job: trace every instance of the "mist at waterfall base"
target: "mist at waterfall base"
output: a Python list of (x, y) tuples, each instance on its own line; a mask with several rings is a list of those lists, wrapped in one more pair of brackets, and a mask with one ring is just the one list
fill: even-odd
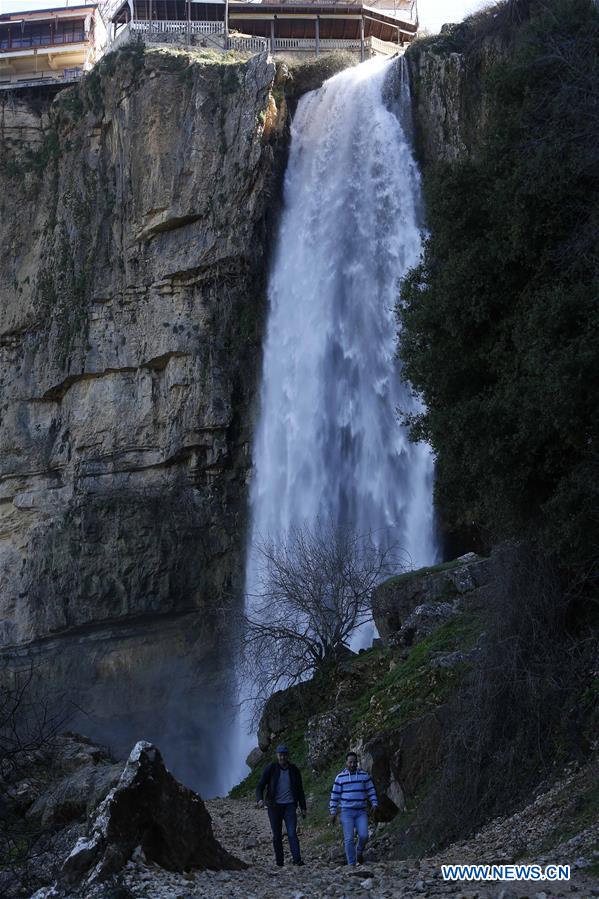
[[(312, 527), (319, 518), (362, 535), (371, 534), (379, 546), (398, 545), (407, 569), (435, 562), (432, 498), (433, 461), (428, 446), (411, 444), (397, 414), (417, 411), (417, 400), (401, 379), (396, 354), (396, 322), (393, 312), (402, 275), (419, 260), (421, 250), (420, 181), (410, 142), (410, 97), (404, 60), (372, 60), (339, 73), (300, 101), (293, 123), (289, 161), (284, 184), (284, 205), (268, 289), (269, 309), (258, 420), (253, 451), (254, 472), (251, 490), (251, 528), (246, 567), (246, 599), (250, 609), (259, 579), (260, 542), (285, 539), (293, 528)], [(236, 776), (247, 774), (244, 758), (255, 743), (246, 716), (239, 721)], [(241, 697), (248, 696), (249, 685), (241, 685)]]

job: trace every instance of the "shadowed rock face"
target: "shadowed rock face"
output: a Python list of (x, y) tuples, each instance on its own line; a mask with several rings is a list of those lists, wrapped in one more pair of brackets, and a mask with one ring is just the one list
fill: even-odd
[(422, 640), (444, 621), (463, 610), (474, 610), (486, 602), (492, 571), (492, 562), (469, 552), (448, 566), (429, 569), (424, 568), (389, 580), (378, 587), (374, 592), (372, 600), (373, 616), (383, 643), (411, 645)]
[(73, 723), (122, 751), (140, 737), (159, 740), (176, 773), (206, 791), (221, 788), (193, 747), (216, 727), (226, 728), (221, 709), (227, 705), (230, 663), (224, 640), (232, 622), (219, 619), (221, 597), (241, 594), (251, 414), (263, 318), (267, 199), (275, 174), (274, 154), (263, 133), (264, 111), (270, 106), (274, 66), (263, 57), (236, 64), (208, 63), (180, 54), (132, 49), (110, 56), (84, 82), (51, 98), (23, 94), (3, 98), (0, 168), (0, 397), (0, 644), (9, 665), (37, 665), (45, 689), (75, 700), (83, 711)]
[(129, 859), (136, 848), (140, 847), (147, 860), (173, 871), (182, 871), (197, 868), (219, 870), (224, 868), (238, 870), (245, 868), (245, 864), (228, 853), (214, 838), (210, 817), (200, 797), (176, 781), (165, 768), (159, 750), (149, 743), (139, 742), (134, 748), (117, 784), (98, 808), (90, 828), (90, 837), (81, 837), (63, 864), (62, 879), (67, 883), (103, 881), (120, 870)]

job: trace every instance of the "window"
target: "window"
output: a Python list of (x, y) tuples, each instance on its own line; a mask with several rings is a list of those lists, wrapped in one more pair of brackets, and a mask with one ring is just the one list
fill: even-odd
[(12, 48), (25, 48), (35, 46), (47, 45), (51, 43), (51, 27), (49, 23), (34, 23), (23, 28), (18, 26), (12, 29)]
[(66, 43), (81, 42), (85, 40), (84, 20), (71, 20), (73, 21), (58, 22), (55, 37), (56, 43)]

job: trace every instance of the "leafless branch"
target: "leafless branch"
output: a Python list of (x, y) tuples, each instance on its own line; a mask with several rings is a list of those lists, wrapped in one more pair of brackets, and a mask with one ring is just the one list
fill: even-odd
[(246, 607), (240, 632), (241, 667), (247, 683), (252, 683), (251, 701), (254, 722), (258, 717), (266, 700), (276, 691), (298, 683), (330, 665), (336, 664), (355, 631), (372, 619), (371, 602), (372, 592), (380, 582), (406, 565), (400, 565), (397, 547), (379, 543), (373, 534), (361, 535), (319, 521), (312, 527), (294, 528), (284, 540), (277, 542), (270, 538), (260, 542), (256, 548), (259, 562), (255, 590), (246, 597)]

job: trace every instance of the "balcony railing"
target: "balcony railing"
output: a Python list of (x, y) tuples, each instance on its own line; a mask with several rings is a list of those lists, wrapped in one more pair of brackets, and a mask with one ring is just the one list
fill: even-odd
[[(316, 38), (274, 38), (274, 45), (269, 38), (257, 36), (230, 35), (227, 42), (227, 49), (253, 53), (271, 50), (275, 52), (288, 51), (316, 53), (317, 45)], [(132, 40), (153, 41), (166, 41), (185, 36), (188, 23), (184, 21), (176, 22), (163, 22), (157, 30), (154, 22), (151, 29), (148, 22), (136, 22), (130, 23), (121, 29), (112, 43), (110, 49), (115, 50)], [(319, 39), (318, 44), (319, 51), (324, 52), (339, 49), (354, 51), (361, 51), (361, 39)], [(397, 44), (372, 37), (367, 37), (364, 42), (364, 50), (381, 55), (392, 55), (401, 49)], [(197, 35), (224, 37), (224, 22), (193, 22), (192, 32)], [(220, 42), (219, 49), (225, 49), (224, 42)]]
[(106, 20), (111, 19), (123, 4), (124, 0), (100, 0), (99, 9)]
[(155, 20), (153, 21), (137, 21), (130, 23), (130, 27), (134, 32), (171, 33), (184, 33), (189, 30), (192, 34), (213, 34), (224, 31), (224, 21), (218, 21)]
[[(287, 50), (314, 51), (316, 46), (316, 40), (312, 38), (274, 38), (274, 50)], [(320, 39), (319, 45), (322, 50), (344, 49), (349, 50), (360, 50), (361, 45), (359, 39)]]
[(69, 32), (68, 34), (28, 35), (11, 36), (11, 38), (4, 37), (0, 38), (0, 53), (4, 53), (19, 50), (42, 47), (62, 46), (66, 44), (79, 43), (83, 43), (87, 42), (87, 37), (84, 30), (76, 32)]
[(178, 38), (184, 39), (187, 35), (194, 36), (213, 36), (224, 35), (224, 21), (182, 21), (163, 20), (151, 22), (130, 22), (119, 31), (110, 44), (110, 49), (115, 50), (133, 40), (145, 40), (153, 42), (159, 42), (163, 39), (166, 43)]
[(243, 52), (253, 52), (260, 53), (268, 50), (270, 46), (270, 41), (266, 38), (257, 36), (245, 37), (230, 36), (227, 43), (227, 49)]

